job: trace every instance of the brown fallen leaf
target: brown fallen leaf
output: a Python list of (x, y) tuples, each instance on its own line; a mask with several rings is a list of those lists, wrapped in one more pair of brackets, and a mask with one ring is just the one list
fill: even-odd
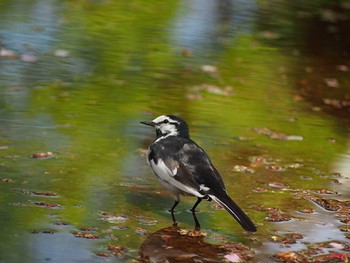
[(268, 190), (266, 188), (262, 187), (258, 187), (253, 190), (255, 192), (267, 192)]
[(100, 252), (96, 254), (96, 256), (103, 257), (108, 257), (111, 255), (109, 253), (101, 252)]
[(66, 222), (60, 221), (56, 221), (58, 222), (53, 223), (54, 225), (61, 226), (65, 226), (70, 225)]
[(263, 207), (258, 205), (254, 205), (250, 207), (258, 211), (269, 212), (276, 212), (280, 211), (279, 209), (272, 207)]
[(77, 232), (72, 233), (75, 234), (73, 235), (80, 238), (93, 239), (100, 239), (100, 238), (97, 234), (89, 233)]
[(235, 172), (244, 173), (252, 174), (255, 173), (254, 169), (251, 168), (243, 165), (235, 165), (232, 170)]
[(37, 152), (39, 153), (34, 153), (32, 154), (32, 158), (39, 159), (48, 159), (54, 157), (54, 154), (51, 152)]
[(107, 249), (107, 250), (111, 251), (111, 254), (115, 256), (120, 256), (124, 253), (126, 252), (127, 248), (123, 246), (119, 246), (109, 245)]
[(289, 263), (304, 263), (308, 262), (306, 257), (296, 252), (281, 252), (283, 253), (278, 253), (273, 255), (273, 257), (277, 259), (282, 262)]
[(12, 183), (15, 182), (11, 179), (7, 178), (3, 178), (2, 177), (1, 182), (6, 183)]
[(311, 262), (323, 263), (340, 262), (349, 262), (349, 257), (347, 254), (339, 253), (335, 253), (331, 254), (321, 255), (313, 257)]
[(312, 190), (310, 191), (317, 194), (326, 195), (330, 195), (339, 194), (335, 191), (326, 189), (320, 189), (318, 190)]
[(272, 139), (282, 140), (295, 141), (302, 141), (303, 139), (303, 137), (299, 135), (288, 135), (286, 134), (273, 131), (271, 129), (264, 127), (262, 128), (255, 128), (252, 130), (258, 134), (265, 135), (271, 138)]
[(40, 207), (49, 208), (49, 209), (52, 208), (60, 207), (60, 205), (52, 203), (48, 203), (41, 201), (37, 202), (34, 202), (35, 205)]
[(270, 214), (266, 217), (265, 216), (265, 221), (270, 222), (279, 222), (290, 221), (291, 219), (290, 217), (279, 212), (275, 212)]
[(311, 208), (305, 208), (297, 211), (301, 212), (299, 213), (304, 213), (309, 214), (314, 213), (314, 210)]
[(265, 167), (267, 170), (279, 172), (287, 170), (284, 168), (284, 167), (276, 165), (269, 165)]
[(45, 192), (37, 191), (33, 191), (32, 194), (40, 196), (48, 196), (50, 197), (57, 196), (57, 194), (52, 192)]
[(341, 230), (339, 231), (346, 232), (350, 232), (350, 226), (346, 225), (345, 226), (341, 226), (339, 229)]
[(47, 234), (53, 234), (57, 231), (49, 229), (48, 229), (44, 230), (39, 230), (41, 231), (37, 230), (34, 230), (30, 233), (34, 234), (38, 234), (40, 233)]
[(312, 201), (318, 205), (329, 211), (337, 211), (341, 209), (341, 206), (338, 205), (339, 202), (336, 200), (331, 199), (319, 198), (312, 196), (308, 196), (304, 198), (311, 201)]
[(276, 242), (286, 244), (295, 244), (297, 239), (302, 239), (303, 237), (303, 235), (295, 233), (290, 233), (280, 236), (271, 236), (270, 239), (274, 242)]
[(83, 227), (79, 229), (82, 230), (80, 231), (87, 232), (96, 231), (98, 229), (95, 227)]

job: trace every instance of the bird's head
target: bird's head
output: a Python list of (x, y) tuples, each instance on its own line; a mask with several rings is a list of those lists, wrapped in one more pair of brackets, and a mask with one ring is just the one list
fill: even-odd
[(167, 135), (178, 136), (182, 137), (189, 138), (189, 129), (187, 124), (185, 121), (178, 117), (173, 115), (162, 115), (152, 120), (154, 121), (143, 121), (140, 123), (156, 128), (156, 132), (157, 138), (159, 138)]

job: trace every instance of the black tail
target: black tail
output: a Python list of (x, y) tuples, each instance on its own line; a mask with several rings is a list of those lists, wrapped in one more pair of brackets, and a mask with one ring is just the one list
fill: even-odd
[(212, 195), (210, 195), (210, 197), (223, 207), (223, 208), (231, 214), (244, 229), (251, 232), (255, 232), (257, 231), (256, 227), (251, 220), (239, 206), (225, 193), (225, 195), (221, 195), (220, 197)]

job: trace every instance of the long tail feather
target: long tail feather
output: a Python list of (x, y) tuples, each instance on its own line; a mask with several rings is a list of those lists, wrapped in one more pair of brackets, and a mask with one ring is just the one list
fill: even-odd
[(257, 231), (256, 227), (251, 220), (239, 206), (226, 194), (219, 197), (212, 195), (209, 196), (214, 200), (220, 205), (235, 218), (240, 225), (246, 230), (251, 232), (255, 232)]

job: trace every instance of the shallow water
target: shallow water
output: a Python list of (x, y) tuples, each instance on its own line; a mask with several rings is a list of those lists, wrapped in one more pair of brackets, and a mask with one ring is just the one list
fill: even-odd
[[(21, 1), (3, 1), (0, 5), (0, 159), (0, 220), (2, 228), (0, 262), (87, 262), (141, 260), (139, 254), (150, 257), (155, 247), (165, 246), (159, 237), (168, 236), (179, 254), (188, 255), (187, 260), (222, 261), (229, 252), (221, 247), (228, 242), (240, 242), (253, 249), (252, 261), (264, 262), (276, 253), (306, 249), (311, 244), (333, 241), (350, 243), (341, 219), (348, 218), (349, 201), (349, 108), (349, 5), (345, 2), (338, 5), (320, 1), (287, 2), (281, 1), (156, 1), (106, 1), (102, 2), (38, 0), (25, 4)], [(206, 150), (222, 175), (230, 195), (249, 215), (259, 228), (256, 234), (245, 233), (227, 214), (212, 203), (201, 203), (198, 215), (205, 236), (197, 239), (188, 234), (193, 228), (193, 219), (188, 210), (194, 202), (193, 198), (185, 197), (177, 209), (178, 229), (169, 229), (171, 218), (168, 211), (174, 201), (158, 184), (145, 160), (145, 151), (154, 138), (154, 132), (138, 123), (165, 113), (177, 114), (189, 122), (193, 139)], [(343, 201), (340, 211), (328, 211), (315, 203), (315, 197)], [(303, 238), (290, 245), (273, 239), (289, 233), (303, 234)], [(283, 222), (266, 222), (273, 211), (292, 220)], [(349, 252), (337, 245), (332, 251), (343, 253)], [(300, 213), (305, 208), (314, 210), (311, 214)]]

